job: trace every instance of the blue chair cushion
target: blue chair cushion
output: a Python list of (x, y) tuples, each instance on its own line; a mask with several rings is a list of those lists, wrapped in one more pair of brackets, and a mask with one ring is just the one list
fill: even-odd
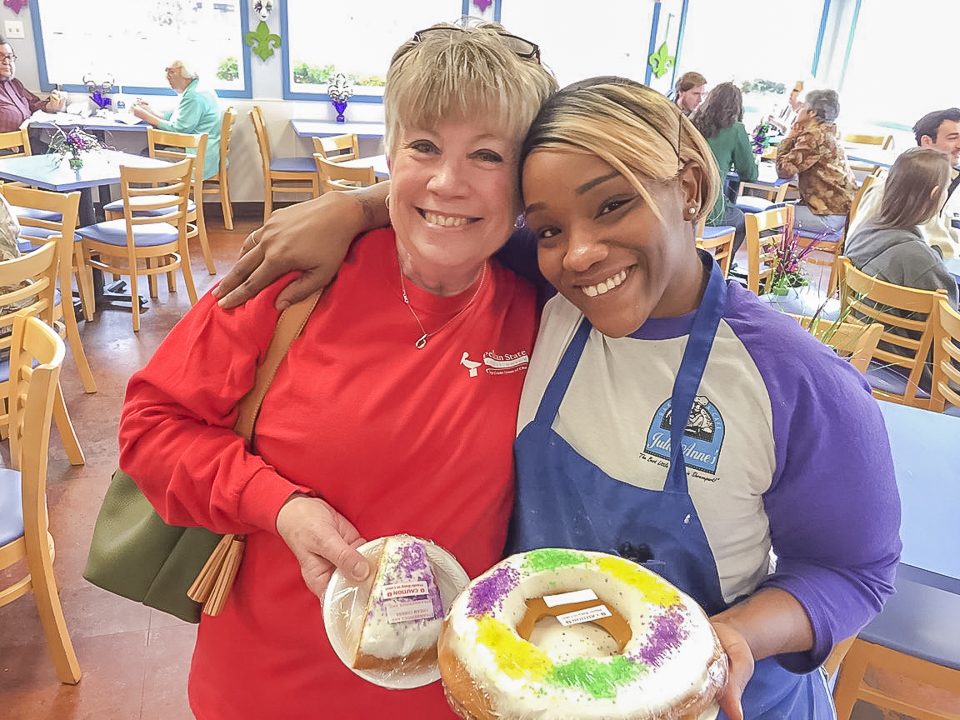
[(7, 468), (1, 468), (0, 473), (0, 546), (6, 545), (24, 535), (24, 524), (22, 506), (21, 473)]
[(290, 172), (317, 173), (317, 168), (316, 161), (311, 157), (280, 157), (271, 159), (270, 168), (272, 171), (285, 172)]
[[(77, 233), (84, 237), (103, 243), (120, 247), (126, 246), (127, 240), (126, 224), (124, 219), (118, 219), (95, 224), (78, 229)], [(176, 242), (179, 236), (179, 231), (176, 227), (167, 223), (153, 223), (135, 227), (135, 242), (137, 246), (149, 247)]]
[(812, 239), (819, 239), (826, 242), (834, 242), (841, 239), (843, 236), (843, 231), (826, 231), (816, 232), (800, 228), (797, 231), (797, 236)]
[(763, 212), (774, 206), (773, 202), (763, 198), (751, 196), (741, 196), (737, 198), (736, 207), (744, 212), (756, 213)]
[[(103, 206), (104, 212), (114, 212), (123, 213), (123, 200), (115, 200)], [(154, 217), (172, 213), (168, 207), (164, 209), (160, 209), (145, 211), (135, 209), (135, 213), (141, 215)], [(193, 212), (197, 209), (194, 202), (191, 198), (188, 202), (188, 212)], [(174, 196), (152, 196), (149, 201), (156, 202), (156, 197), (167, 198), (172, 200)], [(135, 198), (133, 202), (134, 208), (136, 208), (138, 199)]]
[(714, 226), (706, 225), (703, 230), (702, 239), (707, 240), (713, 239), (730, 233), (734, 233), (736, 229), (731, 226)]
[[(866, 378), (872, 388), (878, 391), (898, 395), (905, 395), (908, 387), (907, 382), (908, 378), (905, 370), (897, 366), (893, 366), (873, 360), (867, 369)], [(931, 394), (919, 388), (916, 393), (917, 398), (929, 398)]]
[(27, 217), (40, 220), (44, 220), (58, 223), (62, 221), (62, 214), (54, 212), (19, 206), (11, 206), (11, 209), (17, 217)]
[[(16, 242), (21, 253), (31, 252), (42, 247), (31, 242), (31, 237), (36, 238), (47, 238), (58, 233), (51, 229), (30, 227), (29, 229), (23, 230), (21, 235)], [(79, 243), (82, 239), (80, 235), (75, 233), (74, 241)]]

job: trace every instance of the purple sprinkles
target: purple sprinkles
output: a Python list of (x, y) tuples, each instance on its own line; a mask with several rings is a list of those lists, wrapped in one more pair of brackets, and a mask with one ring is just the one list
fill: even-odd
[(684, 618), (674, 606), (668, 609), (665, 613), (656, 617), (651, 623), (649, 638), (647, 644), (636, 653), (632, 655), (632, 659), (638, 659), (648, 666), (659, 666), (664, 657), (672, 650), (679, 647), (689, 634), (683, 626)]
[(518, 570), (509, 566), (501, 566), (493, 571), (486, 577), (476, 582), (470, 593), (468, 607), (468, 615), (472, 617), (480, 616), (490, 613), (495, 609), (501, 609), (504, 597), (518, 586), (520, 578)]

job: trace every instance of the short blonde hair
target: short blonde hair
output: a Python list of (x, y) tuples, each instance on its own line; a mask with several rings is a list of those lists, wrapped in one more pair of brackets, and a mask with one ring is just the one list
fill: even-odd
[(720, 178), (713, 152), (699, 131), (668, 98), (645, 86), (627, 79), (615, 77), (599, 77), (577, 83), (558, 92), (543, 107), (531, 126), (521, 151), (521, 165), (529, 154), (541, 149), (571, 149), (595, 155), (605, 161), (629, 180), (662, 221), (660, 210), (642, 182), (669, 182), (690, 162), (703, 169), (698, 212), (688, 219), (697, 221), (712, 209), (718, 197)]
[(424, 128), (435, 128), (444, 120), (487, 118), (497, 127), (508, 127), (515, 133), (518, 145), (541, 105), (557, 88), (556, 79), (535, 59), (520, 58), (502, 39), (503, 27), (488, 23), (477, 27), (465, 29), (447, 24), (435, 25), (419, 39), (414, 38), (403, 44), (394, 55), (388, 72), (384, 97), (385, 121), (385, 144), (389, 155), (393, 155), (404, 127), (414, 125)]

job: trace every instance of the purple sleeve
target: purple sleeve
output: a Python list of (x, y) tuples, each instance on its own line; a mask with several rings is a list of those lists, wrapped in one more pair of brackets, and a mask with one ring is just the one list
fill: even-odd
[(772, 406), (776, 472), (764, 499), (777, 566), (759, 587), (776, 587), (793, 595), (806, 610), (813, 628), (814, 644), (810, 652), (783, 655), (778, 659), (789, 671), (806, 672), (822, 664), (835, 644), (855, 634), (880, 612), (887, 596), (891, 595), (901, 548), (899, 536), (900, 505), (889, 442), (881, 412), (863, 376), (800, 328), (794, 320), (744, 298), (741, 317), (730, 321), (763, 375)]

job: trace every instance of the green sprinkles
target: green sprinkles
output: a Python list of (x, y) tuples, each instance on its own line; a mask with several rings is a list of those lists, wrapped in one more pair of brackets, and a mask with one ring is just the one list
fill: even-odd
[(529, 552), (524, 561), (524, 568), (532, 572), (554, 571), (562, 567), (580, 565), (590, 562), (590, 558), (583, 554), (572, 550), (556, 549), (542, 549)]
[(641, 675), (647, 672), (647, 666), (629, 661), (626, 657), (618, 656), (610, 662), (603, 662), (590, 658), (578, 658), (568, 663), (555, 665), (547, 677), (547, 682), (557, 685), (580, 689), (597, 699), (617, 699), (617, 687), (629, 684)]

